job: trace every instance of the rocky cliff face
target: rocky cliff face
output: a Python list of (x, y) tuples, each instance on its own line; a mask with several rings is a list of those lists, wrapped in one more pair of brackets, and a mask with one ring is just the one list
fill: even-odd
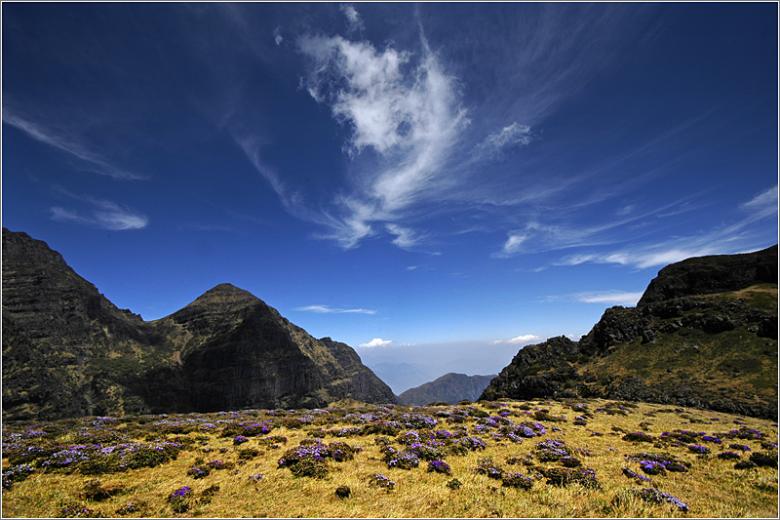
[(301, 407), (326, 405), (329, 401), (348, 398), (370, 402), (395, 402), (394, 393), (363, 364), (352, 348), (327, 338), (319, 341), (281, 316), (277, 311), (249, 293), (226, 283), (215, 287), (178, 312), (155, 322), (145, 322), (137, 315), (116, 307), (67, 265), (61, 256), (41, 241), (3, 229), (3, 395), (4, 417), (14, 419), (173, 411), (209, 411), (253, 407)]
[(640, 300), (638, 306), (684, 296), (706, 294), (738, 290), (759, 283), (777, 283), (778, 253), (777, 245), (764, 250), (751, 253), (734, 255), (721, 255), (692, 258), (664, 267), (651, 282)]
[(552, 338), (543, 343), (523, 348), (491, 383), (482, 395), (482, 399), (557, 397), (596, 397), (637, 400), (692, 406), (773, 418), (777, 413), (777, 250), (777, 246), (756, 253), (691, 259), (664, 268), (652, 282), (636, 308), (609, 308), (589, 333), (576, 342), (564, 337)]
[(438, 402), (443, 403), (454, 404), (465, 400), (472, 401), (477, 400), (489, 383), (496, 376), (492, 375), (481, 375), (469, 376), (465, 374), (448, 373), (432, 381), (414, 388), (409, 389), (400, 394), (398, 398), (400, 404), (411, 405), (425, 405)]

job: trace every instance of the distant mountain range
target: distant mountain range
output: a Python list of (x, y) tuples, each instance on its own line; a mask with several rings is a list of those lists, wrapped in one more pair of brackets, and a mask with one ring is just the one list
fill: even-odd
[(212, 411), (245, 408), (314, 407), (345, 398), (377, 403), (396, 402), (395, 394), (360, 359), (351, 346), (326, 338), (316, 339), (250, 293), (229, 284), (219, 284), (182, 309), (162, 319), (146, 322), (130, 311), (117, 308), (90, 283), (73, 271), (59, 254), (29, 235), (3, 229), (3, 260), (2, 267), (3, 417), (9, 419), (48, 419), (86, 415), (120, 415), (126, 413)]
[(615, 307), (608, 309), (589, 333), (576, 342), (562, 336), (549, 339), (543, 343), (523, 348), (489, 385), (480, 397), (491, 400), (505, 397), (524, 399), (547, 397), (562, 398), (595, 397), (645, 401), (706, 408), (722, 411), (772, 418), (777, 416), (778, 296), (777, 290), (778, 256), (777, 245), (754, 253), (693, 258), (664, 267), (649, 285), (636, 308)]
[[(129, 310), (117, 308), (90, 283), (72, 270), (59, 253), (28, 235), (3, 229), (2, 299), (3, 411), (4, 419), (49, 419), (87, 415), (110, 415), (264, 408), (317, 407), (345, 398), (368, 402), (418, 404), (507, 397), (516, 399), (596, 397), (668, 403), (766, 417), (777, 416), (777, 245), (756, 253), (693, 258), (663, 268), (648, 287), (636, 308), (610, 307), (591, 331), (576, 342), (562, 336), (520, 350), (498, 376), (468, 376), (452, 372), (395, 396), (390, 387), (365, 366), (353, 348), (326, 337), (317, 340), (250, 293), (229, 284), (219, 284), (170, 316), (148, 322)], [(374, 355), (374, 367), (402, 390), (432, 377), (432, 367), (404, 357), (405, 349)], [(447, 370), (444, 355), (453, 351), (440, 346), (439, 370)], [(456, 358), (480, 352), (463, 344)]]
[(409, 389), (399, 395), (398, 400), (400, 404), (409, 405), (424, 405), (434, 403), (440, 403), (455, 404), (463, 400), (474, 401), (478, 399), (495, 375), (481, 375), (469, 376), (464, 374), (448, 373), (432, 381), (414, 388)]

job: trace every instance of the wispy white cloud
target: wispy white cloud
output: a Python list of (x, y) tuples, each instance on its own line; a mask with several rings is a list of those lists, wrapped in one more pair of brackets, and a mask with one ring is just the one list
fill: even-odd
[(359, 314), (374, 315), (378, 312), (372, 309), (360, 308), (343, 308), (333, 307), (326, 305), (311, 305), (307, 306), (299, 307), (294, 310), (322, 314)]
[(396, 237), (391, 242), (402, 249), (411, 249), (421, 241), (422, 237), (413, 230), (396, 224), (389, 223), (385, 226), (388, 233), (389, 233)]
[(757, 218), (763, 218), (776, 213), (778, 204), (778, 186), (776, 185), (758, 194), (748, 201), (744, 203), (741, 207), (752, 215)]
[(358, 346), (366, 348), (383, 347), (388, 346), (392, 344), (392, 340), (387, 340), (380, 338), (374, 338), (369, 341), (358, 345)]
[[(305, 84), (313, 99), (330, 106), (334, 118), (349, 128), (351, 134), (346, 148), (352, 157), (371, 151), (378, 160), (374, 166), (363, 171), (352, 193), (338, 197), (336, 201), (339, 211), (329, 217), (331, 232), (325, 236), (335, 239), (345, 248), (355, 247), (363, 238), (374, 234), (373, 223), (379, 222), (396, 224), (405, 208), (434, 193), (437, 183), (442, 182), (442, 168), (462, 130), (468, 123), (465, 110), (461, 105), (453, 77), (449, 76), (423, 37), (419, 59), (415, 61), (411, 53), (396, 50), (390, 45), (379, 51), (369, 42), (347, 40), (340, 36), (305, 36), (298, 40), (299, 50), (311, 60), (311, 68)], [(401, 247), (407, 242), (396, 234), (394, 242)]]
[(514, 122), (489, 135), (480, 143), (475, 148), (474, 160), (480, 160), (498, 157), (505, 150), (515, 147), (528, 145), (532, 139), (530, 126)]
[(273, 32), (274, 41), (277, 46), (281, 45), (284, 40), (284, 38), (282, 34), (281, 33), (281, 29), (280, 27), (276, 27)]
[(583, 303), (621, 305), (634, 306), (639, 300), (643, 293), (637, 292), (604, 291), (606, 292), (584, 293), (580, 293), (575, 295), (576, 300)]
[(341, 11), (344, 14), (347, 20), (349, 29), (351, 31), (359, 31), (363, 29), (364, 25), (361, 17), (359, 13), (356, 9), (352, 4), (343, 4), (339, 6)]
[(122, 180), (140, 180), (146, 177), (118, 167), (111, 163), (105, 158), (92, 150), (75, 135), (71, 132), (49, 128), (40, 123), (20, 115), (7, 106), (3, 106), (3, 123), (23, 132), (29, 137), (63, 152), (80, 161), (85, 171)]
[(92, 206), (90, 210), (83, 212), (56, 206), (50, 208), (51, 218), (56, 221), (63, 222), (72, 222), (114, 231), (136, 230), (145, 228), (149, 222), (148, 217), (133, 210), (110, 201), (81, 197), (79, 198)]
[[(576, 248), (611, 246), (621, 242), (625, 242), (627, 229), (635, 240), (638, 236), (635, 228), (637, 224), (647, 224), (649, 217), (658, 217), (666, 212), (689, 206), (689, 196), (642, 212), (630, 211), (624, 215), (588, 225), (579, 225), (567, 215), (558, 218), (558, 223), (544, 223), (532, 218), (520, 228), (509, 232), (505, 241), (499, 250), (491, 255), (496, 258), (506, 258), (525, 253), (535, 253)], [(600, 259), (602, 263), (624, 263), (620, 260), (625, 256), (620, 252), (612, 252), (605, 254), (596, 254), (588, 252), (569, 255), (558, 264), (569, 265), (576, 265)]]
[(614, 222), (605, 225), (586, 227), (567, 226), (555, 224), (545, 224), (535, 221), (530, 221), (522, 229), (509, 232), (507, 238), (499, 251), (492, 255), (497, 258), (506, 258), (518, 254), (531, 251), (536, 252), (597, 244), (608, 243), (613, 239), (603, 236), (604, 232), (620, 224)]
[(507, 339), (499, 339), (492, 342), (495, 344), (503, 344), (520, 345), (530, 343), (540, 339), (539, 337), (533, 334), (523, 334)]
[(528, 239), (528, 235), (526, 233), (518, 232), (510, 232), (499, 254), (501, 256), (508, 256), (519, 252), (521, 248), (523, 243)]
[(739, 253), (767, 246), (767, 236), (750, 227), (754, 223), (777, 215), (777, 187), (775, 186), (757, 195), (737, 208), (740, 213), (733, 223), (716, 227), (706, 232), (697, 235), (679, 236), (660, 242), (642, 243), (604, 252), (587, 252), (568, 255), (559, 260), (555, 265), (574, 266), (589, 263), (631, 266), (639, 269), (662, 266), (689, 258), (717, 254)]
[(684, 248), (676, 248), (662, 244), (633, 248), (607, 253), (577, 254), (564, 257), (555, 265), (574, 266), (588, 263), (605, 264), (613, 264), (636, 267), (641, 269), (673, 263), (689, 258), (714, 254), (719, 250), (718, 245)]

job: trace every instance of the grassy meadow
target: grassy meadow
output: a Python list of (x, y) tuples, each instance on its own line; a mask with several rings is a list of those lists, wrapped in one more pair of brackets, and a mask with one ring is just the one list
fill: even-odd
[(421, 407), (380, 406), (343, 402), (322, 410), (256, 410), (202, 414), (77, 419), (38, 423), (5, 423), (3, 435), (3, 517), (111, 516), (192, 517), (778, 517), (777, 425), (770, 421), (687, 408), (597, 400), (575, 401), (507, 401)]

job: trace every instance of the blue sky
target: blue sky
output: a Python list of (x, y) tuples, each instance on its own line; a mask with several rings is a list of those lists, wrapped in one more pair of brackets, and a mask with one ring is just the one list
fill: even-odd
[(603, 4), (419, 5), (407, 4), (141, 4), (3, 4), (3, 224), (48, 242), (112, 301), (154, 320), (175, 311), (215, 284), (229, 281), (252, 292), (318, 337), (328, 335), (356, 346), (369, 364), (418, 355), (420, 363), (468, 372), (499, 370), (523, 344), (556, 334), (583, 335), (609, 305), (632, 305), (661, 266), (690, 256), (755, 250), (777, 242), (777, 5), (766, 5)]

